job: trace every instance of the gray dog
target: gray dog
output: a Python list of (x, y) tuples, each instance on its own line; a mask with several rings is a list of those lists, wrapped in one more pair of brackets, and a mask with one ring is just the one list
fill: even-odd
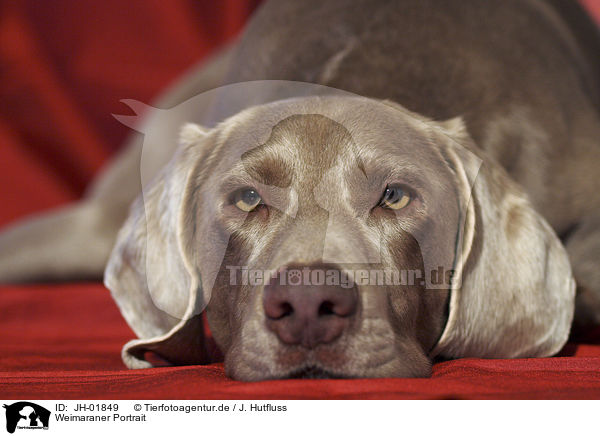
[[(241, 380), (294, 377), (428, 377), (433, 358), (549, 356), (559, 351), (567, 340), (574, 315), (581, 325), (600, 322), (600, 183), (596, 175), (600, 162), (600, 39), (593, 23), (575, 2), (531, 0), (274, 1), (261, 6), (239, 41), (187, 77), (158, 103), (171, 108), (202, 92), (225, 84), (267, 79), (315, 83), (357, 94), (317, 95), (281, 99), (249, 107), (211, 127), (182, 123), (181, 117), (150, 118), (147, 125), (157, 134), (143, 145), (136, 136), (77, 205), (18, 225), (0, 235), (0, 280), (6, 282), (101, 277), (106, 266), (105, 282), (138, 338), (124, 346), (123, 359), (130, 368), (150, 367), (146, 352), (153, 352), (172, 364), (206, 363), (203, 314), (224, 357), (227, 374)], [(370, 277), (372, 271), (411, 272), (390, 283), (387, 273)], [(142, 193), (140, 159), (152, 169)], [(240, 272), (266, 271), (249, 282)], [(446, 279), (432, 284), (431, 271), (439, 272)], [(180, 128), (179, 141), (171, 133)]]

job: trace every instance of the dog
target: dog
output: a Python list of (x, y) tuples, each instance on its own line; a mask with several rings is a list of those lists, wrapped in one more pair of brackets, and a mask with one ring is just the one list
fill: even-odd
[[(224, 358), (227, 375), (240, 380), (330, 377), (428, 377), (433, 359), (469, 357), (505, 358), (553, 356), (568, 339), (573, 317), (582, 325), (600, 322), (600, 183), (594, 175), (600, 164), (600, 39), (594, 24), (574, 2), (531, 0), (399, 1), (333, 0), (328, 2), (279, 0), (262, 5), (238, 40), (167, 93), (157, 106), (180, 108), (177, 116), (148, 116), (145, 140), (137, 135), (93, 185), (81, 203), (12, 227), (0, 236), (0, 279), (5, 282), (102, 277), (138, 338), (125, 345), (122, 359), (131, 368), (151, 367), (150, 351), (172, 364), (199, 364), (208, 362), (203, 316)], [(237, 83), (260, 87), (257, 80), (269, 80), (277, 97), (286, 82), (305, 91), (289, 98), (268, 97), (231, 115), (217, 101), (247, 97)], [(210, 100), (219, 122), (211, 126), (182, 122), (208, 106), (204, 103), (182, 104), (191, 97), (220, 86), (228, 91)], [(413, 273), (388, 281), (385, 271)], [(432, 272), (445, 278), (434, 282)]]

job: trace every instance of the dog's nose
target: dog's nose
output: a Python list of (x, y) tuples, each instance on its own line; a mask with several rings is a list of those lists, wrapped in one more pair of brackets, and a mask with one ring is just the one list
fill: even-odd
[(356, 311), (358, 298), (356, 288), (339, 269), (325, 266), (295, 267), (283, 269), (265, 286), (263, 303), (267, 327), (275, 333), (281, 341), (287, 344), (300, 344), (307, 348), (313, 348), (318, 345), (332, 342), (338, 338), (349, 325)]

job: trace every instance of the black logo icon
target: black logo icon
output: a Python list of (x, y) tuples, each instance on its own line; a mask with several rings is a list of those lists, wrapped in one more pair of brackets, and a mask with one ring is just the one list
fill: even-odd
[(14, 433), (16, 428), (23, 429), (48, 429), (51, 412), (45, 408), (34, 403), (22, 401), (7, 405), (2, 405), (6, 410), (6, 428), (9, 433)]

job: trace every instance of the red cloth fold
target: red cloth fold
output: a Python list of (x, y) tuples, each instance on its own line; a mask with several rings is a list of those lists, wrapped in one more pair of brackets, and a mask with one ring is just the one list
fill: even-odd
[[(57, 0), (50, 2), (6, 0), (0, 6), (0, 225), (78, 198), (95, 173), (118, 148), (129, 131), (110, 115), (127, 111), (119, 101), (126, 97), (148, 102), (181, 73), (237, 33), (258, 0), (172, 1), (147, 0), (88, 2)], [(290, 380), (247, 383), (232, 381), (225, 376), (222, 365), (159, 368), (133, 371), (125, 369), (119, 354), (123, 343), (134, 337), (105, 288), (98, 284), (63, 284), (0, 288), (0, 397), (8, 399), (27, 398), (223, 398), (600, 398), (600, 332), (593, 333), (583, 342), (569, 344), (559, 357), (544, 359), (484, 360), (463, 359), (435, 364), (431, 379), (313, 380)], [(600, 18), (600, 0), (585, 0), (585, 4)]]

